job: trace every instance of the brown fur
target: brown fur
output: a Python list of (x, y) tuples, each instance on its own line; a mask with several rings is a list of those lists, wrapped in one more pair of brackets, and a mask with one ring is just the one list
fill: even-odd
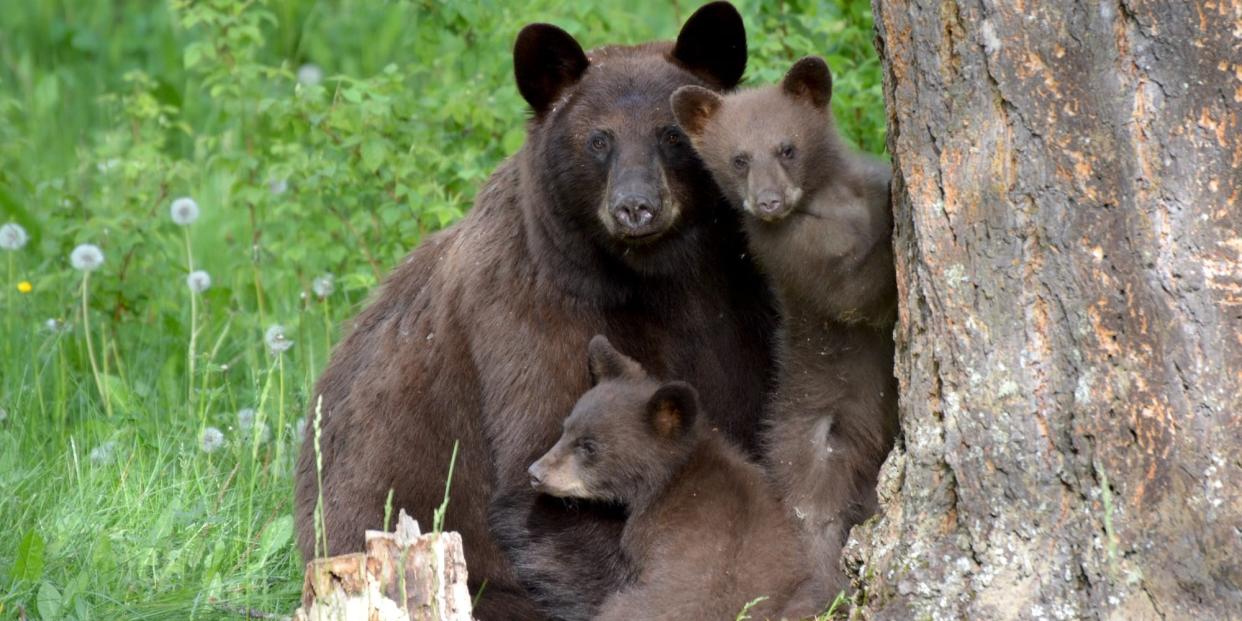
[[(781, 611), (810, 572), (794, 526), (761, 469), (747, 461), (742, 453), (701, 418), (696, 390), (684, 382), (661, 383), (647, 375), (641, 366), (616, 351), (604, 337), (598, 335), (590, 344), (591, 367), (607, 369), (576, 404), (557, 444), (529, 468), (535, 488), (563, 497), (600, 500), (624, 504), (630, 512), (621, 541), (622, 549), (638, 572), (633, 584), (606, 599), (599, 620), (662, 619), (732, 619), (749, 602), (763, 595), (766, 599), (751, 610), (752, 618), (769, 618)], [(812, 608), (802, 608), (797, 613), (811, 615)]]
[[(322, 485), (329, 555), (361, 550), (364, 530), (381, 526), (387, 494), (426, 526), (442, 497), (453, 442), (461, 443), (445, 528), (462, 532), (473, 590), (487, 584), (475, 614), (481, 619), (590, 618), (605, 595), (626, 582), (631, 572), (618, 544), (625, 513), (608, 504), (567, 504), (532, 492), (525, 467), (556, 440), (561, 419), (590, 384), (579, 353), (592, 334), (607, 333), (656, 372), (685, 377), (703, 387), (717, 427), (739, 444), (755, 449), (769, 370), (774, 314), (765, 283), (748, 261), (738, 219), (721, 208), (721, 195), (677, 128), (667, 104), (670, 93), (685, 83), (727, 89), (740, 77), (746, 53), (740, 17), (726, 4), (707, 5), (688, 21), (678, 42), (603, 48), (586, 55), (566, 33), (546, 24), (524, 28), (515, 47), (515, 71), (533, 113), (523, 150), (497, 168), (463, 221), (428, 238), (397, 267), (333, 355), (311, 398), (323, 396)], [(300, 548), (307, 559), (316, 553), (314, 514), (319, 488), (313, 433), (309, 433), (297, 467), (296, 512)], [(637, 194), (654, 218), (627, 228), (616, 215)], [(606, 152), (589, 151), (590, 137), (599, 130), (612, 136)], [(721, 54), (703, 33), (725, 36), (731, 51)]]
[(897, 432), (892, 330), (896, 303), (888, 165), (872, 158), (850, 153), (837, 136), (828, 109), (832, 82), (824, 61), (809, 57), (795, 64), (781, 85), (745, 91), (724, 97), (692, 87), (681, 88), (671, 100), (677, 115), (706, 164), (735, 206), (743, 207), (750, 248), (777, 291), (784, 318), (778, 346), (778, 387), (769, 408), (770, 423), (765, 433), (765, 455), (771, 474), (783, 490), (786, 508), (801, 525), (817, 565), (817, 579), (803, 594), (807, 601), (824, 604), (846, 585), (838, 564), (840, 551), (850, 528), (876, 511), (875, 479)]

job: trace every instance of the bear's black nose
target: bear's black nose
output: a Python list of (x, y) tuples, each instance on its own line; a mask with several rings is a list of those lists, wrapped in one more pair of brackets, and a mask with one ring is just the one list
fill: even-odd
[(648, 197), (640, 194), (632, 194), (619, 197), (614, 206), (613, 211), (618, 222), (627, 229), (640, 229), (651, 223), (654, 217), (654, 201)]

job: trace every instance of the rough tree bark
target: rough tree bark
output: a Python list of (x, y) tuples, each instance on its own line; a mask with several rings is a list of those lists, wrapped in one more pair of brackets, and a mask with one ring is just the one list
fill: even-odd
[(853, 615), (871, 619), (971, 618), (980, 619), (1216, 619), (1242, 616), (1242, 145), (1242, 4), (1237, 0), (873, 0), (888, 104), (889, 148), (895, 163), (894, 200), (901, 309), (897, 334), (903, 441), (885, 466), (881, 486), (883, 516), (856, 530), (845, 560), (861, 589)]

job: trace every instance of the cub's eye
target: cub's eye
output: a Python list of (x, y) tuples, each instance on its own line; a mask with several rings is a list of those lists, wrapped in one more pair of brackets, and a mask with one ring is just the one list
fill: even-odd
[(582, 438), (576, 444), (576, 449), (586, 458), (592, 458), (596, 453), (598, 448), (595, 442), (589, 438)]
[(600, 132), (595, 132), (589, 139), (588, 143), (589, 147), (593, 152), (602, 153), (608, 149), (609, 141), (607, 134)]
[(733, 157), (732, 162), (733, 167), (739, 172), (743, 172), (747, 170), (749, 165), (749, 158), (744, 155), (740, 154)]
[(796, 150), (794, 146), (790, 144), (782, 144), (779, 150), (779, 155), (784, 159), (789, 160), (794, 158), (796, 154)]
[(673, 128), (665, 129), (664, 137), (663, 139), (665, 144), (669, 146), (678, 146), (682, 144), (683, 140), (681, 133), (677, 130)]

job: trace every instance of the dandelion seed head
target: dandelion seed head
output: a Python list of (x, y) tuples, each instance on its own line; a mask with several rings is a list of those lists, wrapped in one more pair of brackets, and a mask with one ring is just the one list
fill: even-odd
[(81, 244), (71, 252), (70, 259), (72, 266), (79, 271), (88, 272), (98, 269), (102, 264), (104, 260), (104, 255), (98, 246), (91, 244)]
[(334, 291), (334, 276), (330, 273), (327, 273), (315, 278), (312, 283), (312, 289), (316, 296), (323, 299), (331, 295)]
[(238, 427), (241, 431), (245, 432), (250, 430), (254, 426), (256, 411), (252, 408), (245, 408), (237, 412)]
[(118, 167), (121, 163), (120, 158), (109, 158), (99, 162), (96, 165), (97, 170), (101, 173), (106, 173)]
[(320, 83), (323, 78), (323, 71), (319, 66), (312, 63), (308, 63), (300, 66), (297, 72), (297, 78), (298, 82), (305, 86), (314, 86)]
[(97, 465), (105, 465), (113, 462), (116, 444), (114, 441), (107, 441), (92, 449), (89, 455), (89, 459), (92, 464)]
[(275, 355), (280, 354), (291, 348), (294, 342), (286, 336), (284, 327), (279, 325), (273, 325), (267, 329), (264, 339), (269, 352)]
[(8, 418), (8, 414), (5, 408), (1, 407), (0, 408), (0, 423), (2, 423)]
[(278, 196), (284, 194), (288, 188), (288, 182), (284, 179), (277, 179), (269, 182), (269, 189), (272, 195)]
[(224, 435), (222, 431), (215, 427), (207, 427), (203, 432), (200, 441), (200, 448), (203, 452), (208, 453), (214, 452), (222, 447), (224, 443)]
[(175, 199), (171, 204), (170, 212), (173, 222), (178, 225), (187, 226), (195, 222), (198, 218), (200, 213), (198, 204), (195, 200), (189, 197), (183, 197)]
[(0, 227), (0, 248), (11, 251), (15, 251), (22, 248), (27, 243), (29, 238), (27, 233), (22, 226), (14, 222), (9, 222)]
[(197, 270), (189, 274), (186, 279), (186, 283), (189, 289), (194, 293), (202, 293), (210, 287), (212, 282), (209, 274), (202, 270)]
[(307, 424), (306, 418), (302, 417), (297, 420), (294, 425), (294, 433), (296, 440), (300, 443), (304, 441)]
[(269, 426), (265, 423), (262, 422), (257, 424), (252, 433), (258, 436), (259, 443), (264, 444), (270, 441), (272, 434)]

